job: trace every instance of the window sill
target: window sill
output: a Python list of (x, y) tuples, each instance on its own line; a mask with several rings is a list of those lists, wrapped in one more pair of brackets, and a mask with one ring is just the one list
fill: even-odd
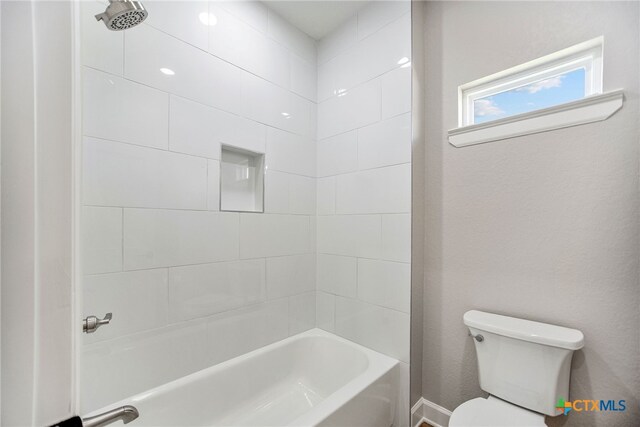
[(461, 147), (495, 141), (579, 125), (606, 120), (621, 108), (623, 103), (623, 90), (618, 90), (607, 93), (591, 96), (580, 100), (556, 106), (475, 125), (471, 125), (454, 129), (448, 131), (448, 137), (449, 143), (456, 147)]

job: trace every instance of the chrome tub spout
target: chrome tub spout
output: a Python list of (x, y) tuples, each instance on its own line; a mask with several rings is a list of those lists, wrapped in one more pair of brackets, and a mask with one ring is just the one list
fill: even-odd
[(83, 418), (83, 427), (100, 427), (105, 426), (121, 419), (125, 425), (126, 424), (138, 418), (139, 414), (138, 410), (134, 407), (130, 405), (126, 405), (91, 417)]

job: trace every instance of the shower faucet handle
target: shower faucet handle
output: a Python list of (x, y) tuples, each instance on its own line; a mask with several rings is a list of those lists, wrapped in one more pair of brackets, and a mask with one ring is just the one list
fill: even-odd
[(107, 313), (103, 319), (100, 319), (93, 315), (86, 317), (83, 321), (83, 333), (93, 333), (101, 326), (109, 324), (112, 318), (112, 313)]

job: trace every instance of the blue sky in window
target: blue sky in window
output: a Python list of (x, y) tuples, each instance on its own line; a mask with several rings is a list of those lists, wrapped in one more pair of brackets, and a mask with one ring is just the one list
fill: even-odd
[(474, 100), (474, 123), (481, 123), (518, 114), (549, 107), (584, 98), (585, 94), (585, 69), (581, 68), (563, 74), (542, 80), (517, 88), (480, 99)]

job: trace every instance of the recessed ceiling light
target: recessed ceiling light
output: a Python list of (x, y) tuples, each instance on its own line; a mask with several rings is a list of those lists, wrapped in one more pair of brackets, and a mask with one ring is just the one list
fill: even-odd
[(172, 70), (168, 68), (160, 68), (160, 70), (163, 74), (168, 75), (175, 75), (175, 72)]

